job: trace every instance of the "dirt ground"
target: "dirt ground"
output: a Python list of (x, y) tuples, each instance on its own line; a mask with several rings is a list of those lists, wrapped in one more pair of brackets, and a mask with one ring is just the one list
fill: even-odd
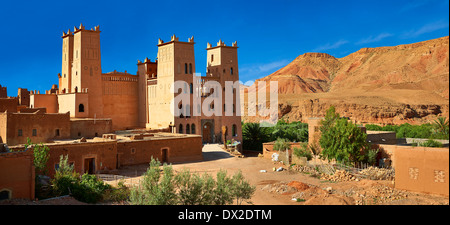
[[(449, 197), (437, 195), (410, 192), (394, 189), (394, 185), (392, 181), (382, 181), (366, 180), (342, 182), (336, 182), (324, 180), (306, 174), (291, 170), (286, 166), (270, 160), (259, 157), (255, 154), (247, 155), (243, 158), (236, 157), (223, 150), (219, 145), (213, 144), (203, 146), (203, 152), (204, 160), (200, 162), (181, 163), (171, 164), (175, 171), (179, 171), (186, 168), (192, 172), (216, 174), (220, 169), (226, 169), (229, 177), (240, 169), (244, 176), (252, 185), (256, 185), (256, 191), (250, 202), (244, 204), (267, 205), (372, 205), (449, 205)], [(126, 176), (135, 176), (141, 174), (146, 171), (148, 164), (142, 165), (125, 167), (120, 170), (120, 174)], [(274, 166), (276, 168), (283, 167), (285, 170), (278, 172), (273, 170)]]
[[(225, 169), (230, 177), (240, 169), (244, 176), (251, 184), (256, 186), (256, 191), (250, 201), (243, 204), (266, 205), (449, 205), (449, 197), (429, 194), (409, 192), (395, 189), (392, 181), (382, 181), (366, 180), (339, 182), (323, 180), (301, 172), (290, 170), (287, 166), (259, 157), (255, 154), (248, 154), (243, 158), (236, 157), (231, 155), (216, 144), (210, 144), (203, 147), (204, 160), (200, 162), (177, 163), (171, 165), (176, 172), (186, 168), (192, 172), (216, 174), (220, 169)], [(126, 184), (137, 184), (141, 177), (148, 167), (148, 163), (143, 165), (127, 166), (120, 169), (117, 174), (133, 178), (124, 180)], [(28, 202), (22, 200), (10, 200), (1, 204), (29, 204), (38, 205), (42, 204), (65, 205), (77, 205), (84, 204), (70, 197), (48, 200)], [(282, 167), (283, 171), (277, 172), (272, 169)]]

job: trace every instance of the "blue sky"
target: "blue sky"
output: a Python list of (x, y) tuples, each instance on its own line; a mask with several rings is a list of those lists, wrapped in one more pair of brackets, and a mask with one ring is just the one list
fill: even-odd
[(196, 72), (204, 73), (206, 69), (206, 43), (210, 41), (214, 46), (220, 38), (228, 45), (237, 40), (239, 48), (238, 52), (240, 76), (242, 83), (266, 76), (289, 63), (299, 55), (308, 52), (325, 52), (339, 58), (343, 57), (364, 47), (392, 46), (417, 42), (441, 37), (449, 35), (449, 0), (398, 0), (312, 1), (243, 1), (113, 1), (0, 1), (0, 20), (2, 24), (0, 31), (0, 85), (8, 87), (8, 96), (16, 96), (19, 87), (43, 91), (58, 83), (57, 74), (61, 72), (62, 32), (84, 23), (87, 29), (100, 24), (101, 37), (102, 71), (107, 72), (115, 70), (135, 74), (137, 69), (137, 60), (156, 59), (158, 38), (168, 41), (173, 33), (184, 41), (193, 35), (195, 39), (196, 63)]

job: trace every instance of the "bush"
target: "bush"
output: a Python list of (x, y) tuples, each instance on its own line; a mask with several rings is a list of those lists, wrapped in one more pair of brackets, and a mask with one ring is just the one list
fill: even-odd
[(426, 147), (443, 147), (443, 144), (440, 142), (430, 139), (426, 141), (418, 144), (419, 146)]
[(286, 151), (284, 150), (290, 149), (291, 145), (290, 141), (288, 139), (278, 138), (275, 142), (273, 148), (273, 150), (280, 151), (280, 150), (282, 151)]
[(143, 181), (140, 187), (136, 187), (131, 190), (130, 199), (130, 204), (147, 205), (175, 205), (179, 204), (184, 205), (224, 205), (233, 203), (235, 200), (238, 205), (244, 200), (250, 199), (256, 189), (247, 182), (243, 177), (240, 171), (230, 178), (225, 170), (220, 170), (216, 176), (216, 181), (212, 176), (205, 173), (204, 175), (193, 174), (186, 169), (175, 175), (174, 174), (171, 166), (164, 164), (162, 170), (159, 169), (160, 165), (159, 161), (152, 158), (148, 169), (144, 176)]
[(300, 148), (296, 147), (295, 146), (292, 153), (298, 157), (306, 157), (308, 161), (312, 159), (312, 154), (308, 147), (307, 143), (300, 143), (301, 147)]
[(103, 199), (103, 195), (106, 191), (112, 187), (99, 179), (94, 175), (84, 174), (81, 176), (73, 170), (73, 166), (69, 165), (67, 161), (68, 157), (67, 154), (64, 158), (61, 154), (60, 159), (59, 167), (56, 171), (54, 179), (52, 179), (53, 190), (55, 194), (60, 195), (66, 195), (70, 194), (72, 196), (76, 199), (83, 202), (90, 203), (95, 203)]
[(436, 139), (444, 139), (449, 140), (449, 133), (448, 122), (445, 118), (441, 117), (434, 121), (433, 124), (429, 123), (420, 125), (413, 125), (406, 123), (399, 125), (391, 125), (381, 126), (373, 124), (368, 124), (365, 126), (367, 130), (378, 131), (391, 131), (396, 132), (396, 138), (420, 138), (431, 139), (429, 138)]
[(371, 149), (366, 152), (366, 159), (367, 163), (368, 163), (373, 166), (374, 165), (376, 164), (377, 154), (378, 156), (379, 150), (380, 149)]

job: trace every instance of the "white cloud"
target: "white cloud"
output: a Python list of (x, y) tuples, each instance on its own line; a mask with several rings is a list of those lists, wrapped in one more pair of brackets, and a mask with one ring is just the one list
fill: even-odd
[(388, 33), (382, 33), (378, 35), (374, 37), (375, 36), (371, 36), (361, 40), (355, 44), (361, 45), (359, 44), (366, 44), (371, 43), (378, 42), (385, 38), (392, 36), (393, 36), (392, 34)]
[(349, 42), (345, 40), (340, 40), (332, 44), (328, 43), (325, 45), (320, 46), (314, 49), (313, 50), (313, 51), (318, 52), (324, 51), (327, 50), (336, 49), (345, 44)]
[(241, 69), (240, 67), (240, 73), (251, 74), (259, 74), (268, 72), (282, 67), (288, 64), (289, 62), (288, 60), (284, 59), (283, 60), (275, 61), (270, 63), (264, 64), (256, 64), (245, 66), (244, 65)]
[(427, 24), (416, 30), (412, 30), (408, 32), (406, 32), (403, 36), (407, 38), (412, 37), (416, 37), (426, 33), (430, 33), (438, 30), (445, 29), (449, 27), (449, 23), (444, 21), (439, 21), (435, 22)]

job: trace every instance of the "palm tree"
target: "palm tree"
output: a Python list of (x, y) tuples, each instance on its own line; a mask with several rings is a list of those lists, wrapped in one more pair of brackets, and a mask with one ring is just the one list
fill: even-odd
[(444, 117), (438, 117), (434, 122), (433, 120), (433, 125), (435, 129), (436, 132), (442, 134), (447, 135), (445, 136), (449, 135), (449, 121)]
[(269, 130), (265, 127), (261, 127), (259, 123), (246, 123), (242, 126), (243, 144), (244, 149), (262, 151), (262, 143), (268, 142), (270, 138)]

